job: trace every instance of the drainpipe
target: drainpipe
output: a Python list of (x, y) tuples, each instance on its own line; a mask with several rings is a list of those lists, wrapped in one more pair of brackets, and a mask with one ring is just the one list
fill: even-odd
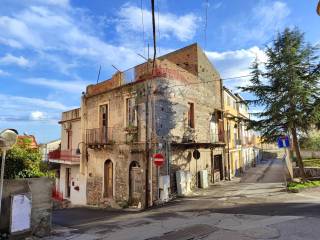
[(149, 194), (150, 190), (149, 183), (149, 161), (150, 156), (149, 151), (149, 91), (150, 91), (149, 87), (149, 83), (147, 81), (147, 85), (145, 108), (145, 116), (146, 134), (145, 132), (146, 136), (145, 142), (146, 141), (145, 145), (146, 163), (146, 185), (145, 204), (145, 208), (148, 208), (149, 206)]
[(228, 154), (227, 152), (228, 156), (228, 179), (230, 182), (231, 178), (231, 168), (230, 164), (231, 166), (230, 161), (230, 144), (229, 146), (230, 139), (229, 122), (229, 118), (227, 118), (227, 148)]

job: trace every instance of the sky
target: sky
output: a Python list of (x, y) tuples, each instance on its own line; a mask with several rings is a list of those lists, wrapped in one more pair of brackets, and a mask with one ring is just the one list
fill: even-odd
[[(145, 61), (137, 54), (147, 55), (147, 43), (152, 46), (150, 0), (132, 0), (122, 1), (98, 0), (92, 1), (76, 0), (0, 0), (0, 130), (6, 128), (16, 128), (20, 133), (34, 134), (39, 142), (43, 143), (60, 138), (60, 127), (58, 123), (62, 112), (80, 106), (81, 93), (87, 85), (96, 82), (100, 65), (101, 67), (100, 80), (107, 79), (116, 71), (112, 65), (123, 71)], [(320, 17), (316, 15), (317, 0), (234, 0), (230, 1), (214, 0), (155, 0), (158, 53), (161, 55), (196, 42), (202, 47), (223, 78), (242, 76), (250, 73), (249, 66), (256, 57), (262, 62), (267, 60), (263, 50), (272, 40), (276, 33), (287, 27), (297, 27), (304, 32), (306, 40), (312, 44), (320, 43)], [(248, 84), (248, 77), (223, 81), (226, 86), (236, 91), (238, 87)]]

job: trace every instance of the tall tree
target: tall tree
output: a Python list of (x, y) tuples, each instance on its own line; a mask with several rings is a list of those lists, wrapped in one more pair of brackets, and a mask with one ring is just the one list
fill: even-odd
[(252, 65), (252, 76), (249, 86), (240, 88), (244, 91), (255, 95), (255, 99), (246, 101), (250, 104), (262, 107), (263, 111), (257, 113), (257, 120), (251, 122), (253, 128), (260, 131), (264, 140), (270, 142), (275, 141), (279, 136), (290, 133), (292, 138), (292, 142), (302, 179), (306, 178), (298, 141), (298, 134), (302, 132), (306, 132), (313, 126), (319, 123), (320, 115), (320, 70), (318, 58), (316, 54), (317, 49), (304, 41), (304, 35), (296, 28), (292, 30), (287, 28), (282, 32), (278, 34), (271, 45), (266, 47), (267, 62), (265, 63), (263, 73), (259, 67), (257, 59)]

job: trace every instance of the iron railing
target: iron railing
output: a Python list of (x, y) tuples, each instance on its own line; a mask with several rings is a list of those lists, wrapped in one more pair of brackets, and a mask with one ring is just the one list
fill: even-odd
[[(123, 140), (121, 138), (121, 133), (120, 129), (114, 128), (108, 128), (100, 127), (102, 128), (98, 128), (88, 129), (86, 131), (86, 143), (89, 145), (96, 145), (103, 144), (101, 145), (113, 144), (117, 141)], [(124, 131), (122, 131), (123, 133), (123, 137), (124, 135)]]
[(80, 162), (80, 156), (76, 154), (76, 150), (63, 150), (58, 149), (51, 151), (48, 153), (48, 157), (49, 161), (56, 161), (78, 163)]

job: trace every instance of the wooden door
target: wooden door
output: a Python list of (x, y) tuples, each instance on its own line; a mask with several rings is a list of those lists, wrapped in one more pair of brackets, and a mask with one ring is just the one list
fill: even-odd
[(142, 180), (143, 178), (141, 170), (139, 166), (137, 165), (133, 165), (130, 167), (129, 180), (129, 195), (130, 205), (135, 206), (137, 206), (139, 202), (143, 201), (142, 200)]
[(111, 160), (107, 160), (104, 165), (104, 197), (108, 198), (112, 198), (113, 196), (113, 162), (112, 164)]

